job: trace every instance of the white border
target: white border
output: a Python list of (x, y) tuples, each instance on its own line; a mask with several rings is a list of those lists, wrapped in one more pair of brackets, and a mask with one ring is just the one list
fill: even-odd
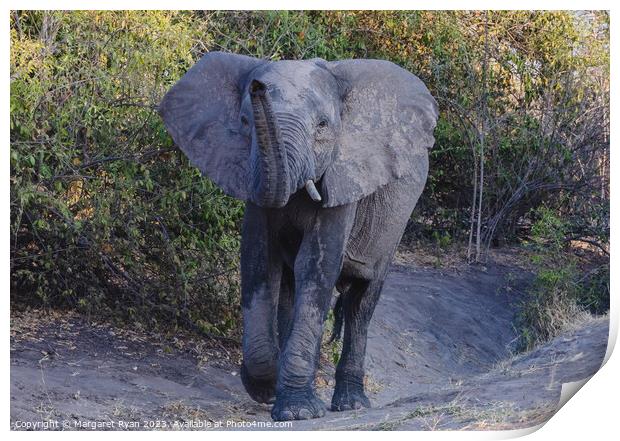
[[(5, 82), (9, 80), (9, 28), (8, 11), (14, 9), (286, 9), (293, 5), (297, 9), (427, 9), (431, 10), (452, 9), (515, 9), (602, 9), (611, 10), (612, 33), (611, 52), (619, 45), (615, 36), (615, 10), (611, 1), (539, 1), (523, 0), (519, 2), (502, 0), (464, 2), (460, 1), (438, 0), (430, 2), (410, 2), (387, 0), (376, 2), (365, 0), (353, 1), (299, 0), (294, 2), (288, 1), (253, 2), (233, 0), (217, 1), (177, 0), (173, 2), (159, 0), (143, 1), (84, 1), (66, 0), (62, 1), (42, 0), (20, 1), (8, 0), (2, 21), (2, 61), (5, 65)], [(610, 439), (612, 433), (617, 436), (619, 427), (617, 411), (618, 403), (620, 362), (616, 353), (607, 363), (578, 393), (578, 397), (572, 399), (540, 430), (531, 435), (529, 439), (566, 438)], [(0, 228), (5, 234), (1, 236), (4, 285), (7, 289), (2, 307), (4, 317), (9, 317), (10, 268), (9, 263), (9, 160), (9, 120), (8, 115), (9, 87), (6, 83), (1, 92), (6, 111), (3, 115), (0, 131), (7, 145), (3, 152), (3, 165), (0, 172), (4, 186), (0, 188), (6, 209)], [(531, 433), (535, 428), (505, 432), (382, 432), (380, 436), (409, 439), (413, 436), (417, 439), (501, 439), (517, 437)], [(172, 436), (199, 439), (210, 438), (263, 437), (271, 439), (288, 439), (292, 433), (274, 431), (258, 433), (235, 432), (187, 433), (175, 432)], [(609, 358), (617, 336), (618, 324), (617, 294), (614, 289), (619, 268), (616, 260), (612, 259), (611, 264), (612, 302), (610, 340), (607, 356)], [(3, 342), (3, 381), (4, 413), (7, 417), (10, 412), (9, 343), (6, 333)], [(9, 436), (19, 438), (43, 437), (70, 439), (84, 438), (84, 434), (76, 432), (52, 433), (41, 433), (10, 432)], [(612, 87), (611, 96), (611, 139), (615, 140), (618, 133), (614, 117), (618, 108), (617, 94)], [(323, 437), (350, 436), (365, 438), (373, 435), (368, 432), (344, 435), (329, 432), (319, 435)], [(617, 69), (616, 54), (612, 53), (612, 82), (614, 88)], [(114, 432), (113, 437), (141, 437), (142, 433)], [(293, 436), (297, 438), (314, 439), (316, 433), (296, 432)], [(615, 185), (617, 174), (612, 153), (611, 186)], [(167, 432), (150, 432), (147, 436), (157, 439), (168, 436)], [(101, 432), (94, 432), (86, 436), (102, 439), (111, 435)], [(611, 199), (611, 218), (616, 220), (617, 204)], [(9, 431), (9, 417), (5, 418), (4, 430)], [(616, 237), (617, 226), (612, 223), (612, 237)]]

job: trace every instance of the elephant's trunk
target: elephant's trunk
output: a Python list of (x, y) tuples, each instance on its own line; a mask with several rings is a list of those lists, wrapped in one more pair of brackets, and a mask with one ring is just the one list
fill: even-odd
[(256, 139), (256, 153), (253, 170), (253, 185), (252, 192), (254, 196), (254, 201), (259, 205), (265, 207), (281, 207), (286, 205), (290, 196), (289, 185), (289, 173), (286, 154), (279, 128), (276, 122), (269, 95), (264, 83), (254, 80), (250, 86), (250, 94), (253, 111)]

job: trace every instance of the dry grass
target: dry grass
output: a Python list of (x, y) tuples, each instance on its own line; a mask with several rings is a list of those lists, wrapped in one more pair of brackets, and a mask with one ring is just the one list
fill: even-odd
[(186, 404), (182, 399), (177, 401), (173, 401), (167, 404), (162, 407), (162, 417), (167, 420), (182, 421), (191, 421), (195, 420), (214, 421), (208, 412), (200, 408), (200, 406), (193, 406)]
[(475, 420), (459, 429), (462, 430), (512, 430), (532, 427), (546, 422), (554, 415), (555, 410), (548, 407), (544, 407), (524, 410), (517, 410), (509, 405), (504, 407), (500, 405), (499, 409), (487, 410), (475, 414)]
[[(470, 265), (467, 260), (467, 248), (466, 244), (454, 243), (442, 249), (438, 249), (434, 244), (430, 243), (400, 244), (394, 257), (394, 263), (402, 265), (413, 265), (417, 267), (428, 268), (439, 268), (449, 270), (462, 270)], [(482, 267), (487, 264), (494, 264), (508, 266), (532, 272), (535, 268), (529, 258), (529, 252), (521, 246), (507, 246), (497, 249), (493, 248), (489, 249), (487, 258), (481, 264)]]
[(75, 350), (81, 327), (85, 327), (102, 335), (108, 335), (115, 343), (115, 349), (127, 356), (133, 357), (140, 356), (142, 351), (147, 345), (153, 348), (162, 355), (170, 354), (176, 351), (189, 353), (197, 358), (199, 365), (216, 365), (226, 367), (238, 366), (241, 361), (241, 354), (240, 347), (234, 343), (195, 334), (188, 331), (177, 330), (166, 334), (159, 332), (146, 330), (137, 325), (132, 328), (116, 326), (108, 322), (95, 320), (73, 311), (65, 311), (34, 309), (28, 309), (23, 311), (11, 311), (10, 324), (10, 334), (12, 343), (43, 342), (50, 336), (50, 331), (55, 336), (58, 344), (69, 350)]
[(484, 406), (476, 406), (469, 402), (465, 396), (460, 395), (446, 404), (421, 406), (402, 417), (394, 420), (386, 421), (374, 426), (364, 428), (378, 430), (399, 430), (405, 423), (407, 427), (415, 427), (419, 426), (421, 430), (432, 431), (460, 429), (464, 431), (473, 430), (507, 430), (531, 427), (545, 422), (554, 415), (555, 409), (548, 407), (540, 407), (532, 409), (523, 410), (516, 408), (515, 403), (496, 401)]

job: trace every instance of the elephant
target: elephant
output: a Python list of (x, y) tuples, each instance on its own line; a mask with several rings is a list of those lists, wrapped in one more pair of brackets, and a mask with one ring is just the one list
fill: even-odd
[(433, 145), (438, 106), (421, 79), (390, 61), (366, 59), (327, 61), (322, 59), (273, 61), (224, 52), (207, 52), (165, 95), (158, 108), (168, 133), (193, 164), (227, 194), (246, 202), (241, 232), (241, 305), (243, 322), (241, 379), (248, 394), (257, 402), (272, 404), (271, 417), (277, 421), (324, 417), (327, 407), (318, 397), (314, 386), (325, 322), (333, 307), (335, 320), (332, 338), (342, 337), (342, 352), (336, 369), (331, 411), (339, 411), (371, 407), (364, 388), (364, 364), (368, 326), (397, 246), (424, 187), (428, 172), (428, 151)]

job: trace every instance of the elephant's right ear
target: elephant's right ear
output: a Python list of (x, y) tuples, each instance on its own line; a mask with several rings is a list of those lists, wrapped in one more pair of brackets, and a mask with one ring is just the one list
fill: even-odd
[(250, 139), (241, 132), (239, 115), (244, 79), (249, 72), (266, 61), (250, 57), (220, 52), (211, 52), (202, 57), (167, 93), (160, 104), (159, 111), (170, 134), (176, 144), (202, 173), (207, 175), (228, 194), (238, 199), (247, 200), (247, 188), (248, 165), (250, 153)]

